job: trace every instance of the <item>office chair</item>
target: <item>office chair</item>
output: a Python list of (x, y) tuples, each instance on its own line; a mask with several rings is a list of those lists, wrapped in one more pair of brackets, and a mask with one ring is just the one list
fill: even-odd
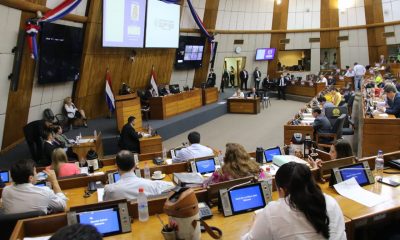
[(331, 133), (316, 133), (315, 135), (316, 143), (319, 149), (320, 148), (329, 148), (337, 139), (341, 139), (342, 137), (343, 130), (343, 126), (346, 116), (346, 114), (342, 114), (337, 119), (332, 128)]
[(264, 110), (265, 106), (268, 108), (268, 106), (271, 106), (271, 103), (270, 98), (268, 92), (265, 91), (261, 92), (260, 91), (261, 102)]
[(45, 213), (41, 211), (30, 211), (32, 212), (28, 212), (13, 214), (8, 214), (0, 213), (0, 224), (1, 228), (0, 235), (0, 239), (9, 239), (11, 235), (18, 220), (19, 220), (36, 217), (45, 215)]
[(348, 108), (347, 104), (342, 105), (344, 106), (334, 107), (330, 107), (325, 109), (325, 116), (327, 117), (333, 127), (338, 117), (342, 114), (346, 114), (346, 117), (344, 121), (343, 130), (342, 134), (345, 135), (354, 135), (354, 123), (351, 119), (349, 114), (348, 113)]
[(146, 97), (145, 95), (145, 91), (140, 89), (137, 90), (137, 95), (139, 96), (141, 105), (141, 110), (142, 118), (147, 122), (149, 120), (149, 116), (150, 110), (149, 101)]

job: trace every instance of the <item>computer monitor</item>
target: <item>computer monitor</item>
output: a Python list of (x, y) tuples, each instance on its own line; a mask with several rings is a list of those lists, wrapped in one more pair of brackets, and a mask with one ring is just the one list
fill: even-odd
[(367, 172), (363, 163), (359, 163), (355, 164), (343, 167), (340, 167), (338, 171), (340, 172), (341, 177), (343, 181), (345, 181), (349, 179), (354, 177), (360, 186), (362, 186), (370, 184)]
[(272, 162), (274, 154), (275, 155), (282, 155), (281, 150), (279, 146), (276, 147), (267, 149), (264, 152), (265, 159), (267, 163)]
[(179, 84), (171, 84), (173, 85), (169, 85), (170, 92), (174, 94), (179, 93), (180, 93), (180, 91)]
[(10, 182), (10, 176), (9, 171), (0, 171), (0, 177), (3, 183), (7, 183)]
[(203, 174), (212, 173), (215, 171), (216, 167), (216, 165), (214, 157), (210, 157), (212, 158), (206, 159), (195, 161), (196, 169), (198, 173)]
[(116, 173), (113, 173), (114, 182), (116, 182), (120, 180), (120, 176), (119, 172), (114, 172)]

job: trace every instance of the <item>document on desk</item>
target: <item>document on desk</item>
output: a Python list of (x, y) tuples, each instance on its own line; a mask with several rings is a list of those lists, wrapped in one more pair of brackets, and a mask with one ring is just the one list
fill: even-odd
[(47, 240), (51, 238), (51, 236), (42, 236), (40, 237), (28, 237), (22, 238), (25, 240)]
[(104, 190), (104, 188), (97, 188), (97, 198), (98, 202), (103, 202)]
[(366, 190), (359, 185), (355, 178), (352, 178), (334, 185), (334, 187), (339, 194), (343, 196), (359, 203), (368, 207), (372, 207), (378, 204), (387, 200), (387, 198)]
[(86, 143), (92, 142), (95, 140), (93, 139), (81, 139), (80, 138), (79, 143), (83, 143), (81, 144)]

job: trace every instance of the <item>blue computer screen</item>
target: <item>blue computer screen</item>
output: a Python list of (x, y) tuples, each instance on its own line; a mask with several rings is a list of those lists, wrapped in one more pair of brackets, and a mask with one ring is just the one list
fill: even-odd
[(235, 213), (248, 210), (250, 209), (253, 210), (264, 207), (265, 203), (260, 185), (258, 184), (256, 185), (252, 185), (247, 187), (236, 189), (230, 191), (230, 198), (233, 212)]
[(6, 183), (10, 181), (9, 176), (9, 172), (7, 171), (2, 171), (1, 170), (0, 175), (2, 182)]
[(279, 147), (267, 149), (264, 151), (264, 155), (266, 160), (266, 162), (272, 162), (274, 154), (275, 155), (282, 155), (281, 152), (280, 148)]
[(78, 219), (79, 223), (92, 225), (97, 228), (97, 229), (101, 234), (106, 235), (113, 233), (116, 233), (121, 231), (120, 226), (118, 209), (111, 208), (109, 209), (100, 210), (94, 211), (84, 212), (78, 213)]
[(120, 180), (120, 174), (117, 172), (116, 171), (113, 175), (114, 179), (114, 182), (116, 182)]
[(44, 182), (38, 182), (40, 183), (36, 183), (35, 186), (44, 187), (46, 186), (46, 183)]
[(368, 184), (368, 180), (367, 176), (365, 172), (364, 165), (362, 164), (356, 164), (358, 165), (353, 165), (346, 167), (340, 169), (340, 173), (343, 180), (344, 181), (349, 179), (353, 177), (356, 179), (359, 184), (359, 185), (363, 185)]
[(201, 174), (211, 173), (215, 171), (215, 163), (214, 158), (205, 160), (197, 161), (196, 160), (196, 164), (197, 172)]

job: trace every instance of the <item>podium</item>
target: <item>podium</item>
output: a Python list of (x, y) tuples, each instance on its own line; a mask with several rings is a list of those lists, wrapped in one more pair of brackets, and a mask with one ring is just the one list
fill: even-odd
[(133, 116), (136, 118), (134, 122), (134, 126), (135, 130), (141, 129), (142, 127), (141, 107), (140, 100), (136, 93), (131, 94), (116, 96), (115, 99), (116, 112), (117, 128), (120, 133), (123, 127), (127, 122), (127, 120), (129, 116)]

